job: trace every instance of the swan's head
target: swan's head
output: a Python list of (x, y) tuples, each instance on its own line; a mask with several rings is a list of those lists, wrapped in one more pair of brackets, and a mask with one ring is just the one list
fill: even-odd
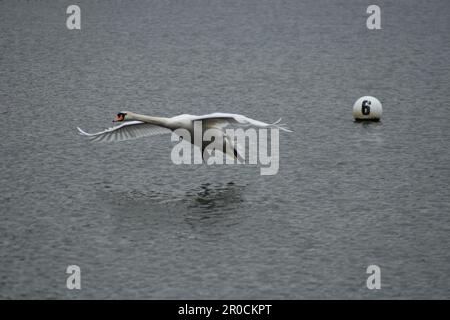
[(115, 120), (112, 122), (117, 122), (128, 121), (132, 120), (132, 113), (130, 112), (124, 111), (120, 111), (116, 116)]

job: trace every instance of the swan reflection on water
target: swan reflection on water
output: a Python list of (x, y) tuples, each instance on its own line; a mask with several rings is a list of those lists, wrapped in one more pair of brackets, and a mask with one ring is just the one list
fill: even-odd
[(132, 190), (128, 192), (114, 192), (108, 191), (103, 193), (109, 205), (113, 204), (114, 211), (121, 217), (129, 216), (136, 220), (139, 216), (143, 219), (151, 217), (154, 219), (158, 216), (166, 216), (176, 220), (176, 216), (185, 218), (198, 220), (216, 217), (226, 217), (243, 211), (245, 204), (243, 196), (243, 191), (246, 185), (238, 185), (233, 182), (227, 183), (204, 183), (180, 194), (161, 190), (157, 191), (152, 191)]
[[(185, 222), (193, 228), (196, 229), (200, 228), (209, 232), (216, 233), (226, 232), (223, 227), (227, 227), (239, 224), (245, 214), (245, 202), (242, 195), (245, 186), (236, 185), (235, 183), (230, 182), (226, 184), (215, 184), (205, 183), (200, 186), (200, 190), (193, 192), (187, 192), (185, 198), (188, 202), (187, 209), (184, 215)], [(212, 228), (215, 224), (218, 228)]]
[(232, 182), (222, 185), (213, 185), (209, 183), (202, 184), (199, 191), (194, 192), (196, 193), (187, 192), (186, 199), (191, 199), (190, 203), (188, 208), (200, 208), (205, 211), (223, 208), (230, 208), (237, 207), (237, 204), (243, 201), (241, 196), (241, 192), (242, 186), (238, 186)]

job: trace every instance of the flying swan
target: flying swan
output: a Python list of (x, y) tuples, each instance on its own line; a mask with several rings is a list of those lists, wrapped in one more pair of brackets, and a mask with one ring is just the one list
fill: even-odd
[[(203, 132), (207, 130), (213, 130), (214, 137), (223, 137), (224, 141), (224, 152), (234, 158), (242, 160), (233, 141), (226, 134), (224, 128), (230, 125), (243, 126), (252, 126), (262, 128), (276, 128), (288, 132), (293, 132), (284, 126), (286, 124), (280, 124), (281, 118), (277, 121), (271, 124), (249, 118), (240, 114), (222, 113), (213, 113), (200, 116), (185, 114), (169, 118), (148, 116), (127, 111), (123, 111), (118, 113), (113, 122), (122, 122), (124, 123), (96, 133), (88, 133), (77, 127), (78, 130), (81, 135), (89, 137), (91, 141), (106, 142), (110, 142), (130, 140), (150, 136), (164, 134), (168, 134), (178, 129), (185, 129), (194, 137), (194, 122), (201, 121), (202, 128)], [(201, 145), (197, 146), (202, 149), (202, 154), (207, 145), (203, 140)]]

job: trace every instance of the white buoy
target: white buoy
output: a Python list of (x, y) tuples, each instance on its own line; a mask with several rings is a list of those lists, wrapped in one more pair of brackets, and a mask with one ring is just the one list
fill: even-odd
[(382, 106), (380, 102), (377, 98), (370, 96), (365, 96), (358, 99), (355, 103), (353, 107), (353, 115), (354, 119), (360, 121), (362, 120), (379, 121), (381, 117), (382, 113)]

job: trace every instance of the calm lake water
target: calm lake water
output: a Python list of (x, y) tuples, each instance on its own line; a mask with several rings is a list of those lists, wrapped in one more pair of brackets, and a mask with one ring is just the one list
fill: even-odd
[[(287, 298), (450, 298), (450, 96), (450, 3), (446, 1), (380, 1), (382, 30), (366, 29), (368, 1), (254, 1), (142, 1), (76, 1), (81, 8), (81, 30), (66, 29), (66, 10), (71, 1), (25, 1), (0, 0), (0, 147), (0, 298), (127, 298), (199, 298)], [(258, 166), (174, 165), (169, 158), (173, 144), (168, 135), (112, 144), (93, 144), (77, 134), (76, 127), (95, 132), (110, 126), (114, 115), (122, 109), (158, 116), (223, 112), (240, 113), (269, 123), (282, 116), (294, 133), (280, 132), (280, 170), (276, 176), (261, 176)], [(353, 123), (352, 104), (363, 95), (376, 96), (383, 104), (383, 117), (380, 123)], [(366, 268), (373, 263), (381, 268), (382, 290), (368, 290)], [(82, 290), (66, 289), (67, 265), (80, 265)]]

